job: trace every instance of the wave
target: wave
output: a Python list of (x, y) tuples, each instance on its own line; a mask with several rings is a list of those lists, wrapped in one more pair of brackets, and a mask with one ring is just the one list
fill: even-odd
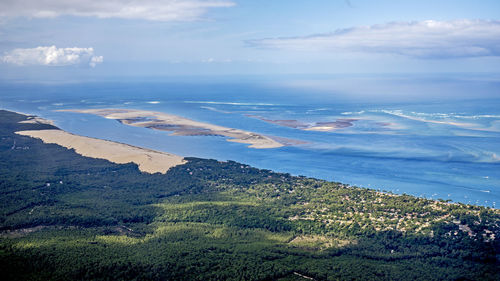
[(426, 117), (439, 118), (447, 119), (451, 118), (458, 119), (478, 119), (487, 118), (500, 119), (500, 115), (489, 114), (471, 115), (467, 115), (455, 113), (429, 113), (415, 112), (411, 112), (411, 114), (413, 114), (417, 116), (422, 116)]
[[(480, 119), (485, 118), (496, 119), (500, 119), (500, 115), (490, 114), (468, 115), (461, 114), (457, 113), (430, 113), (418, 112), (412, 111), (408, 113), (405, 113), (401, 110), (387, 110), (381, 109), (383, 110), (370, 110), (370, 112), (374, 112), (383, 113), (407, 118), (424, 117), (428, 117), (442, 119)], [(427, 121), (433, 121), (431, 120), (424, 120)], [(350, 111), (345, 114), (350, 113)]]
[[(456, 116), (467, 117), (461, 119), (468, 119), (491, 118), (496, 118), (497, 115), (473, 115), (469, 116), (463, 115), (458, 115), (450, 113), (426, 113), (412, 112), (406, 113), (401, 110), (371, 110), (369, 112), (382, 113), (399, 117), (415, 121), (423, 122), (427, 123), (440, 124), (454, 126), (470, 130), (481, 131), (496, 132), (500, 132), (500, 129), (499, 129), (492, 125), (488, 127), (477, 123), (474, 123), (458, 122), (453, 119), (460, 119)], [(500, 120), (496, 120), (491, 123), (499, 122)], [(427, 117), (431, 117), (435, 119), (424, 118)]]
[(308, 112), (312, 112), (323, 111), (327, 111), (332, 109), (328, 108), (318, 108), (316, 109), (311, 109), (306, 111)]
[(228, 105), (232, 105), (251, 106), (280, 106), (280, 104), (262, 103), (252, 103), (232, 102), (226, 102), (206, 101), (184, 101), (184, 103), (204, 104), (211, 104)]
[(200, 106), (200, 108), (205, 109), (216, 112), (221, 113), (227, 114), (231, 114), (233, 112), (228, 111), (220, 110), (213, 107), (205, 106)]
[(490, 118), (500, 119), (500, 115), (469, 115), (471, 116), (463, 115), (456, 115), (453, 117), (457, 118), (470, 119)]
[(341, 115), (360, 115), (366, 112), (363, 110), (356, 112), (349, 112), (351, 111), (347, 112), (342, 112)]

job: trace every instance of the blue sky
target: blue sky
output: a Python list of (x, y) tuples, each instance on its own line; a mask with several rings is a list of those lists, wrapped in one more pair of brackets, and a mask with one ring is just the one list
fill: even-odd
[(33, 79), (47, 77), (91, 77), (170, 75), (284, 74), (359, 73), (498, 72), (500, 64), (500, 1), (390, 1), (332, 0), (328, 1), (268, 0), (237, 1), (233, 0), (163, 0), (124, 1), (120, 0), (99, 1), (41, 0), (1, 0), (0, 5), (0, 71), (5, 79)]

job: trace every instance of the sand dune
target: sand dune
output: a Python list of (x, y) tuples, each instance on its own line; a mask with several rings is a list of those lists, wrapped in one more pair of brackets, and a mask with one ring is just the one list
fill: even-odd
[(55, 130), (40, 130), (20, 131), (15, 133), (40, 139), (46, 143), (53, 143), (70, 149), (74, 149), (76, 153), (84, 156), (101, 159), (105, 159), (112, 162), (120, 164), (128, 163), (132, 162), (137, 164), (140, 171), (151, 173), (166, 173), (169, 168), (186, 163), (183, 157), (172, 154), (141, 148), (125, 144), (109, 141), (75, 135), (61, 130), (53, 129)]

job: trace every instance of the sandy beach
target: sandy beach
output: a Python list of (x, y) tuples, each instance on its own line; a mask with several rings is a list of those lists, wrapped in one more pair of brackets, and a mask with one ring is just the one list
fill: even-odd
[(74, 149), (76, 153), (88, 157), (103, 159), (119, 164), (123, 164), (132, 162), (137, 164), (140, 171), (150, 173), (166, 173), (172, 167), (186, 163), (183, 157), (172, 154), (146, 149), (120, 143), (76, 135), (60, 130), (55, 129), (53, 130), (41, 130), (19, 131), (15, 133), (40, 139), (45, 143), (51, 143), (60, 145), (69, 149)]
[(73, 109), (59, 111), (82, 113), (97, 115), (110, 119), (116, 120), (123, 124), (133, 126), (165, 131), (171, 131), (173, 135), (190, 136), (219, 136), (228, 137), (227, 141), (249, 144), (249, 147), (258, 149), (275, 148), (281, 147), (285, 145), (271, 137), (252, 132), (196, 121), (175, 115), (151, 111), (124, 109), (87, 109), (85, 110)]

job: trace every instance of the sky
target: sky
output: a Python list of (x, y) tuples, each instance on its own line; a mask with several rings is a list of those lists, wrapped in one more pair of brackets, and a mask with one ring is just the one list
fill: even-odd
[(500, 69), (500, 0), (421, 0), (417, 1), (361, 0), (272, 0), (106, 0), (0, 0), (0, 75), (4, 80), (35, 79), (94, 79), (106, 77), (201, 75), (341, 74), (346, 73), (498, 73)]

